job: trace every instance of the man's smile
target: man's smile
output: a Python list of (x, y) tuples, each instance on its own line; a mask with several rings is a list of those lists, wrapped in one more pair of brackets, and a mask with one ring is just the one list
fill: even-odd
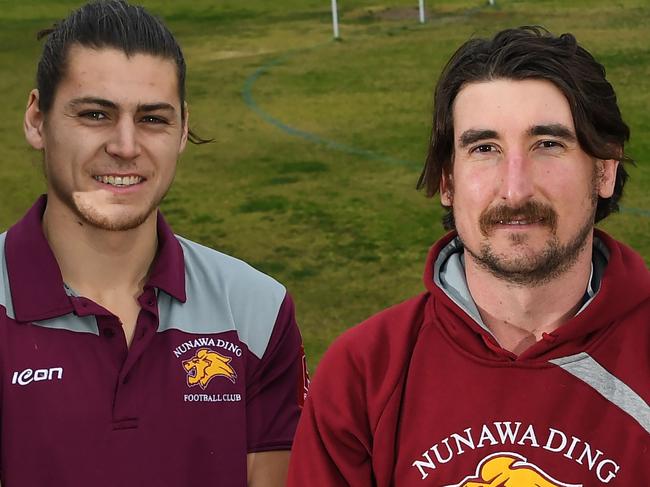
[(129, 176), (102, 175), (101, 175), (96, 175), (92, 177), (99, 182), (116, 187), (128, 187), (136, 185), (142, 182), (145, 179), (141, 176), (137, 176), (133, 175)]

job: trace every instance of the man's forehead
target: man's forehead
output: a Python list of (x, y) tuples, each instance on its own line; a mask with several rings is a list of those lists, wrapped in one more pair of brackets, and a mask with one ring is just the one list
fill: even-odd
[(454, 100), (452, 110), (455, 137), (467, 129), (482, 130), (489, 130), (500, 132), (506, 128), (535, 135), (535, 127), (546, 126), (566, 126), (572, 133), (574, 129), (573, 118), (569, 103), (564, 94), (556, 85), (549, 81), (541, 79), (531, 79), (517, 80), (501, 78), (493, 80), (472, 82), (462, 86)]
[(177, 68), (173, 60), (159, 56), (143, 53), (128, 54), (123, 51), (111, 47), (93, 48), (74, 44), (67, 53), (66, 69), (59, 88), (66, 91), (76, 99), (89, 98), (108, 99), (117, 102), (121, 99), (125, 103), (147, 104), (163, 102), (179, 104)]
[(74, 43), (67, 49), (66, 58), (68, 64), (80, 58), (86, 59), (94, 57), (101, 57), (105, 63), (108, 57), (115, 59), (125, 59), (129, 61), (136, 60), (146, 59), (164, 64), (169, 64), (170, 68), (175, 68), (175, 61), (171, 58), (163, 56), (140, 51), (130, 52), (111, 46), (104, 46), (98, 47), (90, 46), (86, 46), (79, 43)]

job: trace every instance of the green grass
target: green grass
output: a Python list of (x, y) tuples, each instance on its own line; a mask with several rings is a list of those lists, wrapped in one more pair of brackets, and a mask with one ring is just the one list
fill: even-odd
[[(329, 3), (324, 0), (246, 0), (175, 2), (153, 0), (142, 3), (167, 20), (184, 47), (189, 67), (188, 92), (192, 125), (202, 135), (216, 139), (212, 145), (188, 148), (180, 163), (177, 180), (162, 208), (177, 232), (245, 260), (281, 280), (293, 294), (312, 369), (334, 336), (375, 312), (423, 290), (421, 274), (427, 249), (442, 233), (439, 202), (429, 200), (413, 189), (427, 149), (433, 86), (443, 64), (462, 41), (473, 35), (489, 35), (502, 28), (526, 24), (543, 24), (555, 33), (570, 31), (605, 64), (632, 133), (629, 151), (637, 161), (623, 204), (650, 212), (650, 114), (650, 7), (645, 0), (586, 0), (570, 2), (545, 0), (497, 0), (497, 8), (488, 8), (481, 0), (427, 1), (429, 23), (420, 26), (415, 19), (417, 1), (341, 0), (341, 42), (332, 42)], [(0, 120), (0, 146), (4, 155), (0, 167), (0, 228), (9, 227), (44, 189), (38, 155), (28, 149), (22, 134), (22, 113), (33, 79), (40, 46), (33, 34), (65, 14), (77, 1), (0, 2), (0, 90), (4, 94), (5, 114)], [(602, 227), (638, 249), (650, 263), (650, 218), (631, 212), (610, 217)], [(356, 151), (351, 153), (286, 132), (267, 122), (246, 104), (243, 94), (247, 79), (257, 108), (284, 125)], [(250, 76), (263, 68), (251, 86)]]

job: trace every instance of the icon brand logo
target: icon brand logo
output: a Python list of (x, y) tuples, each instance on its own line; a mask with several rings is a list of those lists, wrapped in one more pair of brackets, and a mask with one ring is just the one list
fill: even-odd
[(43, 369), (37, 369), (35, 370), (28, 368), (20, 372), (16, 371), (13, 373), (12, 384), (17, 384), (23, 386), (27, 385), (33, 382), (47, 381), (51, 381), (55, 379), (61, 380), (63, 375), (63, 367), (53, 367), (55, 368)]
[(490, 455), (482, 460), (477, 468), (476, 475), (467, 477), (458, 484), (448, 485), (444, 487), (583, 487), (583, 484), (569, 484), (558, 481), (548, 475), (536, 466), (528, 462), (526, 458), (515, 453), (507, 452), (501, 452)]
[(227, 378), (234, 384), (237, 377), (236, 372), (230, 364), (232, 358), (220, 354), (208, 348), (200, 348), (192, 358), (183, 361), (182, 364), (187, 374), (187, 383), (190, 388), (199, 385), (204, 391), (211, 379), (217, 376), (222, 376)]

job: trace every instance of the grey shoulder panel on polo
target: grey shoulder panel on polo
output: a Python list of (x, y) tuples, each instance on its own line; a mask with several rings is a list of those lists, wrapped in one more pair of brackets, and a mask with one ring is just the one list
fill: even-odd
[(578, 379), (590, 386), (607, 400), (625, 412), (637, 421), (646, 431), (650, 434), (650, 406), (639, 395), (620, 379), (611, 373), (586, 352), (582, 352), (575, 355), (555, 359), (550, 361)]
[(183, 249), (185, 268), (186, 292), (187, 301), (183, 304), (161, 290), (158, 297), (159, 319), (159, 331), (175, 329), (194, 334), (211, 334), (234, 330), (253, 354), (260, 358), (264, 355), (267, 347), (282, 303), (286, 294), (286, 289), (281, 284), (242, 261), (178, 236), (176, 236)]
[(35, 321), (34, 324), (47, 328), (65, 330), (80, 333), (90, 333), (95, 335), (99, 335), (99, 329), (96, 317), (92, 315), (81, 317), (73, 313), (68, 314), (46, 320)]
[(7, 317), (14, 319), (15, 317), (12, 301), (5, 255), (5, 241), (7, 233), (5, 232), (0, 235), (0, 258), (1, 262), (0, 269), (0, 306), (5, 308)]

